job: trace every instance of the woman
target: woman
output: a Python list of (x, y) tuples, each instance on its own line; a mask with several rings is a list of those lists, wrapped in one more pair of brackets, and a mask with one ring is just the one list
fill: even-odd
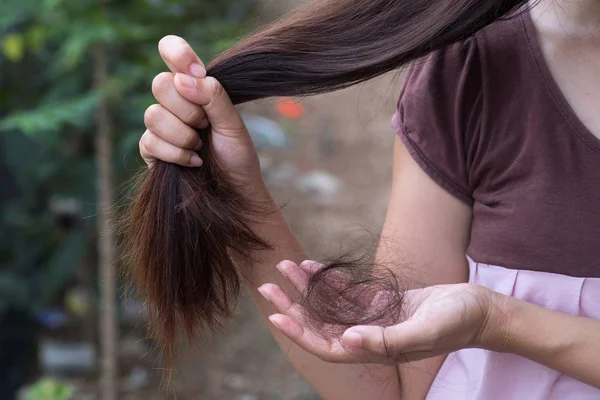
[[(519, 16), (491, 24), (466, 40), (436, 51), (411, 67), (393, 122), (397, 135), (394, 152), (393, 190), (383, 232), (384, 237), (411, 243), (410, 252), (421, 269), (425, 289), (408, 292), (409, 309), (415, 310), (407, 321), (391, 327), (351, 327), (339, 341), (326, 341), (301, 322), (299, 307), (285, 293), (302, 292), (318, 265), (312, 262), (298, 263), (308, 257), (278, 212), (253, 229), (266, 240), (278, 243), (277, 251), (261, 254), (261, 263), (242, 267), (245, 273), (261, 287), (249, 289), (261, 313), (271, 321), (271, 332), (291, 362), (324, 399), (595, 399), (600, 398), (600, 258), (600, 214), (595, 208), (600, 202), (600, 110), (600, 2), (596, 0), (546, 0)], [(195, 151), (203, 145), (193, 128), (212, 126), (213, 150), (235, 181), (251, 189), (258, 200), (273, 201), (261, 178), (257, 157), (245, 126), (217, 80), (207, 77), (202, 63), (183, 39), (169, 36), (161, 41), (159, 51), (172, 72), (158, 75), (152, 87), (159, 104), (148, 109), (145, 120), (148, 129), (140, 141), (140, 152), (149, 165), (156, 159), (202, 169), (202, 161)], [(391, 264), (395, 260), (382, 246), (377, 257)]]

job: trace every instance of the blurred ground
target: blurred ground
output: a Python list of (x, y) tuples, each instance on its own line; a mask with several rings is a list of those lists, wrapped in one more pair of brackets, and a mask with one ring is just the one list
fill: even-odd
[[(390, 190), (394, 133), (389, 124), (401, 84), (398, 72), (344, 91), (302, 100), (300, 104), (304, 107), (304, 116), (296, 120), (287, 120), (276, 112), (274, 100), (268, 100), (244, 106), (242, 111), (249, 114), (268, 117), (281, 123), (292, 142), (289, 149), (265, 149), (260, 151), (266, 179), (272, 192), (277, 199), (287, 203), (283, 213), (313, 259), (335, 256), (340, 253), (340, 246), (351, 241), (349, 237), (364, 234), (364, 228), (377, 232), (382, 224)], [(183, 400), (315, 400), (319, 398), (295, 372), (279, 350), (249, 298), (241, 299), (238, 315), (225, 332), (204, 346), (204, 351), (189, 349), (179, 364), (176, 382), (176, 398)], [(151, 370), (150, 374), (139, 382), (143, 388), (132, 390), (123, 399), (140, 400), (165, 399), (165, 394), (158, 389), (160, 370)], [(264, 16), (284, 11), (292, 1), (287, 2), (266, 2)], [(123, 381), (135, 380), (135, 373)], [(140, 365), (148, 366), (148, 362), (140, 361)]]

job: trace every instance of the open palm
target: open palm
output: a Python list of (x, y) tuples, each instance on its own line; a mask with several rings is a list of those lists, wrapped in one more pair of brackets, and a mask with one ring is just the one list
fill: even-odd
[[(398, 324), (385, 327), (379, 326), (356, 326), (348, 329), (339, 337), (328, 338), (316, 331), (304, 319), (304, 311), (300, 303), (294, 301), (279, 286), (272, 284), (265, 284), (258, 289), (273, 305), (279, 313), (270, 316), (271, 322), (300, 347), (326, 361), (340, 363), (370, 363), (387, 364), (414, 361), (449, 353), (463, 348), (476, 346), (487, 321), (492, 300), (488, 289), (480, 286), (468, 284), (440, 285), (408, 291), (405, 295), (405, 314), (407, 318)], [(315, 262), (305, 262), (299, 265), (289, 261), (284, 261), (277, 267), (301, 295), (305, 293), (309, 278), (321, 266)], [(375, 303), (380, 296), (359, 305), (377, 307)]]

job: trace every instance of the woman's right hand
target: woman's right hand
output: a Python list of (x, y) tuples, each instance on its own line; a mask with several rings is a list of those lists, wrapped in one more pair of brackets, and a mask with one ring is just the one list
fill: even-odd
[(192, 167), (202, 168), (203, 161), (196, 152), (201, 149), (203, 144), (196, 129), (210, 126), (211, 148), (223, 167), (237, 183), (244, 185), (254, 185), (262, 182), (258, 157), (249, 134), (239, 114), (221, 85), (215, 78), (207, 77), (204, 66), (189, 44), (184, 39), (174, 36), (167, 36), (159, 42), (159, 53), (171, 71), (158, 74), (152, 83), (152, 91), (159, 104), (154, 104), (147, 109), (144, 118), (147, 129), (139, 141), (140, 154), (149, 166), (156, 160)]

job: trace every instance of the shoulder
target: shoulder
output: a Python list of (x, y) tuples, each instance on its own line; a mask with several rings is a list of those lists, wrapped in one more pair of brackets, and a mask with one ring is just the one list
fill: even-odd
[(401, 139), (419, 164), (434, 180), (464, 202), (471, 203), (476, 180), (472, 175), (472, 164), (482, 143), (489, 143), (490, 126), (507, 112), (503, 105), (509, 104), (516, 88), (523, 90), (523, 68), (515, 63), (528, 62), (522, 56), (528, 47), (522, 25), (522, 16), (514, 16), (509, 19), (496, 22), (469, 38), (433, 52), (423, 58), (416, 61), (410, 66), (398, 103), (393, 125)]
[(516, 66), (529, 63), (531, 57), (530, 38), (527, 32), (528, 10), (524, 9), (514, 14), (490, 24), (467, 39), (435, 51), (411, 64), (409, 68), (403, 92), (414, 94), (425, 88), (437, 94), (442, 94), (446, 92), (454, 93), (458, 89), (473, 91), (480, 91), (483, 84), (488, 84), (491, 78), (498, 74), (514, 76), (519, 73)]
[(408, 135), (422, 134), (424, 140), (442, 136), (450, 140), (449, 136), (457, 139), (468, 134), (474, 128), (468, 126), (473, 117), (479, 115), (481, 110), (481, 97), (484, 79), (479, 46), (476, 36), (463, 41), (459, 42), (440, 50), (433, 52), (427, 56), (414, 62), (409, 68), (397, 107), (397, 122)]
[(482, 103), (490, 101), (495, 104), (500, 103), (518, 87), (523, 84), (531, 63), (531, 50), (525, 25), (528, 11), (524, 10), (503, 20), (496, 21), (469, 38), (433, 52), (411, 64), (408, 69), (405, 81), (398, 103), (398, 115), (409, 129), (412, 117), (416, 118), (415, 123), (423, 123), (422, 119), (434, 116), (446, 124), (466, 121), (482, 110)]
[(470, 205), (472, 201), (466, 162), (469, 143), (478, 130), (477, 120), (481, 114), (480, 109), (482, 81), (478, 45), (474, 37), (434, 52), (415, 62), (409, 68), (393, 121), (394, 128), (408, 150), (420, 167), (437, 183), (457, 198)]

